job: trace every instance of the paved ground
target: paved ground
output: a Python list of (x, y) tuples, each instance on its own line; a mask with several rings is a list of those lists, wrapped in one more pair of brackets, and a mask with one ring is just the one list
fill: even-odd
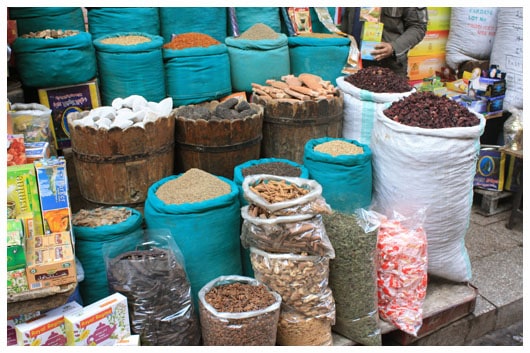
[(471, 341), (465, 344), (467, 346), (523, 346), (523, 321), (520, 321), (505, 328), (495, 330), (481, 337)]

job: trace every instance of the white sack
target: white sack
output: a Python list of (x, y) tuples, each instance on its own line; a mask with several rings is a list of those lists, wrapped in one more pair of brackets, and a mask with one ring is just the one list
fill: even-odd
[(463, 127), (432, 129), (406, 126), (384, 116), (383, 108), (379, 108), (373, 130), (371, 147), (373, 155), (373, 210), (386, 215), (393, 215), (393, 210), (408, 217), (422, 208), (427, 207), (424, 227), (427, 235), (428, 249), (428, 273), (457, 282), (468, 282), (471, 278), (471, 267), (465, 243), (465, 236), (468, 229), (471, 209), (473, 201), (473, 183), (480, 146), (480, 135), (484, 132), (485, 120), (479, 113), (480, 124), (472, 127)]

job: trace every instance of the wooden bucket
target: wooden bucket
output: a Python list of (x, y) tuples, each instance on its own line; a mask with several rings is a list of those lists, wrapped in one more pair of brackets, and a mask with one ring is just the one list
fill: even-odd
[(287, 159), (303, 165), (304, 149), (306, 142), (312, 139), (324, 137), (342, 137), (342, 132), (344, 99), (341, 91), (339, 95), (329, 99), (314, 101), (306, 101), (294, 103), (271, 100), (267, 101), (254, 94), (251, 102), (264, 106), (263, 137), (261, 148), (261, 158), (274, 158)]
[(238, 165), (247, 161), (259, 158), (262, 136), (263, 114), (263, 107), (255, 104), (250, 104), (258, 113), (243, 118), (210, 120), (196, 119), (180, 116), (175, 116), (175, 152), (175, 167), (176, 173), (181, 173), (193, 168), (197, 168), (215, 175), (233, 179), (234, 168)]
[(88, 113), (88, 112), (68, 114), (68, 120), (71, 136), (73, 158), (75, 166), (79, 189), (83, 198), (92, 203), (103, 205), (120, 205), (134, 207), (144, 202), (147, 196), (148, 189), (154, 182), (173, 174), (174, 162), (174, 143), (175, 121), (173, 113), (166, 117), (162, 117), (153, 122), (146, 123), (144, 128), (138, 127), (102, 129), (77, 125), (72, 127), (72, 121)]

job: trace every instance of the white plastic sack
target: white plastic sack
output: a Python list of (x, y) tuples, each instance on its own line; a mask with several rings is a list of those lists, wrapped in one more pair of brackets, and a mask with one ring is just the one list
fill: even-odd
[(514, 108), (523, 109), (523, 9), (520, 7), (507, 8), (501, 7), (498, 11), (497, 31), (493, 43), (492, 51), (490, 59), (490, 64), (498, 65), (502, 72), (506, 72), (506, 91), (503, 103), (503, 109), (508, 110)]
[(347, 139), (352, 139), (366, 145), (370, 145), (373, 126), (377, 112), (377, 108), (380, 106), (388, 107), (391, 103), (407, 96), (416, 91), (416, 89), (403, 93), (376, 93), (359, 88), (350, 83), (345, 81), (343, 76), (336, 78), (337, 86), (344, 94), (344, 108), (342, 136)]
[(428, 241), (428, 273), (457, 282), (465, 282), (471, 280), (471, 269), (468, 255), (464, 240), (468, 227), (473, 198), (473, 183), (480, 146), (479, 138), (485, 128), (485, 120), (482, 115), (476, 114), (480, 121), (477, 126), (433, 129), (405, 126), (386, 117), (380, 107), (377, 115), (372, 137), (373, 167), (373, 209), (381, 214), (390, 215), (395, 211), (406, 216), (414, 214), (421, 208), (427, 208), (424, 226)]
[(489, 60), (492, 51), (493, 41), (496, 34), (498, 7), (454, 7), (451, 9), (450, 28), (448, 38), (446, 45), (446, 63), (452, 69), (457, 70), (460, 64), (466, 61)]

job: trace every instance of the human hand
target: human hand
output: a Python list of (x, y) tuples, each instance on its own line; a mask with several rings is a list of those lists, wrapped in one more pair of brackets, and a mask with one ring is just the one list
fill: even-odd
[(382, 60), (389, 57), (393, 55), (393, 48), (391, 44), (386, 42), (382, 42), (380, 43), (379, 43), (374, 46), (374, 50), (370, 53), (375, 60), (378, 61)]

